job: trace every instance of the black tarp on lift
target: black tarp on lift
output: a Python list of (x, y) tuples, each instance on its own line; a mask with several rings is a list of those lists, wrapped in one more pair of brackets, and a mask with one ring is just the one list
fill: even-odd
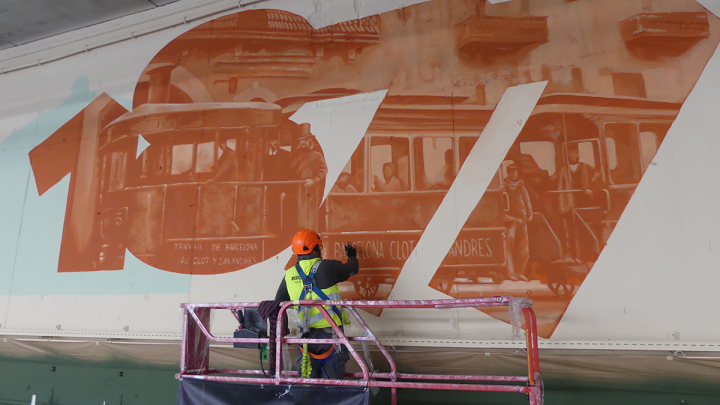
[(369, 392), (363, 387), (339, 386), (304, 386), (300, 385), (248, 384), (197, 380), (185, 378), (179, 381), (177, 405), (316, 405), (320, 404), (345, 405), (367, 405), (369, 401)]

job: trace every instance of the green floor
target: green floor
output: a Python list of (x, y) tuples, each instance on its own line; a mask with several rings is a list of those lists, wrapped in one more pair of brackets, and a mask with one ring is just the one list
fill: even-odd
[[(175, 368), (146, 366), (132, 363), (110, 362), (64, 362), (0, 359), (0, 405), (29, 404), (32, 394), (37, 395), (37, 404), (74, 405), (132, 405), (139, 404), (154, 405), (175, 403), (177, 383), (174, 378)], [(593, 404), (672, 405), (684, 404), (693, 405), (720, 405), (720, 387), (690, 383), (679, 378), (672, 381), (648, 381), (642, 384), (602, 383), (592, 384), (585, 382), (547, 378), (545, 399), (547, 404)], [(467, 393), (410, 390), (399, 392), (400, 404), (527, 404), (524, 396), (519, 394)], [(389, 392), (381, 392), (371, 400), (371, 404), (389, 404)]]

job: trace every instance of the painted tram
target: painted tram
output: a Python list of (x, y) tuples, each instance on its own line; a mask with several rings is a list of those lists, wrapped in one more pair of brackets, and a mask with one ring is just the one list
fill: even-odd
[[(528, 264), (520, 273), (528, 280), (539, 280), (558, 296), (568, 296), (574, 293), (591, 268), (678, 112), (681, 105), (627, 97), (605, 97), (571, 94), (550, 94), (543, 97), (431, 282), (432, 288), (454, 295), (453, 286), (461, 284), (496, 284), (508, 279), (512, 253), (508, 248), (508, 224), (506, 217), (510, 202), (506, 186), (507, 166), (516, 165), (530, 197), (534, 216), (528, 224)], [(329, 258), (343, 258), (343, 243), (350, 242), (359, 248), (364, 270), (344, 286), (351, 299), (387, 298), (403, 266), (492, 114), (491, 108), (465, 103), (463, 98), (437, 97), (390, 97), (383, 103), (365, 137), (357, 148), (341, 176), (345, 183), (332, 189), (324, 206), (323, 238)], [(574, 167), (583, 164), (588, 174), (588, 184), (578, 185), (563, 179), (563, 167)], [(384, 182), (385, 170), (392, 171), (394, 188), (376, 186)], [(578, 151), (579, 162), (569, 162), (569, 149)]]
[(101, 146), (98, 151), (100, 179), (98, 198), (100, 207), (96, 227), (102, 242), (98, 254), (106, 268), (121, 268), (126, 248), (144, 262), (160, 269), (190, 274), (212, 274), (233, 271), (256, 264), (282, 251), (285, 243), (299, 227), (303, 227), (301, 211), (318, 208), (303, 206), (299, 191), (301, 182), (290, 175), (284, 179), (265, 180), (264, 161), (270, 140), (287, 140), (291, 133), (283, 131), (281, 108), (275, 104), (259, 102), (238, 103), (144, 104), (108, 125), (100, 134)]

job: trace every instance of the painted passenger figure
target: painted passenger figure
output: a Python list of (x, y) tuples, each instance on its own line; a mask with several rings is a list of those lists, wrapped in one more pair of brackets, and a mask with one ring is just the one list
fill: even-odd
[(592, 205), (594, 194), (592, 186), (598, 175), (588, 164), (580, 161), (579, 149), (577, 144), (568, 144), (567, 149), (567, 164), (561, 168), (559, 177), (558, 190), (563, 191), (559, 195), (559, 207), (564, 229), (564, 250), (566, 258), (579, 260), (581, 255), (578, 238), (578, 226), (575, 209)]
[(576, 197), (571, 193), (565, 193), (561, 194), (561, 210), (565, 212), (575, 207), (576, 199), (578, 202), (585, 201), (588, 197), (593, 198), (593, 192), (590, 187), (592, 178), (594, 173), (593, 169), (585, 163), (579, 161), (579, 150), (577, 144), (568, 145), (568, 164), (561, 168), (559, 183), (559, 190), (581, 190), (583, 195)]
[(389, 192), (394, 192), (403, 191), (404, 189), (401, 181), (396, 177), (395, 173), (396, 173), (394, 164), (390, 162), (383, 164), (383, 176), (385, 181), (383, 183), (377, 176), (373, 176), (374, 184), (374, 191)]
[(339, 177), (338, 180), (331, 190), (331, 193), (358, 193), (358, 190), (352, 185), (351, 180), (351, 175), (346, 172), (342, 172)]
[(231, 149), (226, 142), (221, 142), (218, 154), (219, 158), (215, 168), (215, 174), (212, 179), (215, 181), (239, 181), (239, 168), (237, 155), (235, 150)]
[[(263, 182), (275, 182), (293, 180), (290, 169), (291, 157), (291, 153), (284, 149), (280, 148), (279, 136), (276, 133), (268, 138), (268, 145), (262, 160), (263, 174)], [(287, 190), (282, 184), (270, 184), (266, 183), (267, 193), (268, 209), (274, 212), (279, 212), (284, 208), (290, 207), (282, 207), (283, 196), (287, 195)], [(268, 215), (266, 218), (266, 224), (268, 231), (277, 234), (282, 232), (283, 223), (280, 215)]]
[(323, 196), (325, 180), (328, 170), (323, 154), (315, 149), (315, 140), (310, 129), (310, 124), (304, 123), (299, 125), (300, 133), (297, 139), (297, 150), (293, 152), (293, 157), (291, 161), (290, 167), (296, 178), (302, 181), (303, 193), (298, 200), (298, 207), (299, 211), (298, 220), (298, 225), (312, 226), (316, 226), (317, 212), (317, 208)]
[(548, 198), (546, 192), (557, 187), (557, 176), (548, 174), (547, 170), (542, 169), (531, 155), (524, 154), (520, 154), (519, 163), (524, 183), (530, 197), (533, 206), (536, 212), (542, 212), (550, 215), (552, 211), (552, 200)]
[(533, 219), (533, 210), (529, 195), (522, 179), (519, 178), (519, 168), (514, 164), (507, 166), (507, 176), (505, 179), (504, 189), (508, 197), (509, 205), (505, 218), (507, 225), (508, 270), (507, 273), (509, 279), (515, 281), (519, 279), (525, 281), (529, 280), (524, 274), (528, 264), (530, 252), (529, 248), (528, 223)]
[(279, 140), (277, 135), (276, 135), (268, 139), (269, 146), (267, 154), (264, 156), (263, 165), (263, 179), (266, 181), (276, 181), (287, 180), (287, 173), (289, 173), (290, 164), (291, 160), (289, 151), (279, 148)]
[(297, 150), (291, 162), (291, 168), (300, 180), (302, 180), (306, 189), (323, 186), (328, 169), (323, 155), (314, 149), (314, 137), (310, 130), (310, 124), (304, 123), (300, 125), (300, 134), (297, 140)]
[(453, 150), (449, 149), (444, 152), (444, 164), (440, 170), (435, 175), (432, 180), (432, 184), (431, 189), (444, 190), (448, 190), (453, 182), (455, 176), (454, 169), (454, 163)]

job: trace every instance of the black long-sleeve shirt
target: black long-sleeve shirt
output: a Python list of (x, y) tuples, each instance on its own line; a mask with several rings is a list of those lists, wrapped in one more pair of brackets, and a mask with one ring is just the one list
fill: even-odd
[[(353, 275), (358, 274), (359, 270), (359, 264), (356, 257), (349, 257), (347, 263), (343, 263), (338, 260), (323, 260), (321, 261), (315, 276), (316, 285), (321, 289), (325, 289), (333, 286), (348, 279)], [(275, 300), (280, 301), (291, 301), (284, 278), (281, 282), (276, 294)], [(302, 255), (298, 257), (298, 261), (310, 259), (316, 257), (311, 255)]]

